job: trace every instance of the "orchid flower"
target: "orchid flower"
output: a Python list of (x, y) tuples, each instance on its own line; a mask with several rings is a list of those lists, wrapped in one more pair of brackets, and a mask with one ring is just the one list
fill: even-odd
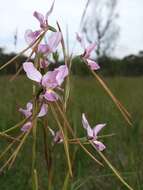
[(26, 41), (28, 45), (30, 45), (34, 43), (40, 34), (41, 32), (41, 30), (34, 31), (34, 33), (31, 29), (27, 29), (29, 30), (26, 30), (24, 37), (25, 37), (25, 41)]
[(86, 118), (84, 112), (82, 115), (82, 123), (83, 127), (87, 132), (87, 137), (90, 138), (88, 139), (92, 141), (95, 146), (97, 150), (102, 151), (106, 148), (104, 144), (96, 139), (98, 139), (98, 136), (97, 136), (100, 131), (103, 127), (105, 127), (106, 124), (98, 124), (92, 129), (89, 124)]
[(54, 0), (52, 4), (52, 5), (49, 10), (46, 14), (45, 16), (42, 14), (36, 11), (33, 13), (33, 16), (38, 20), (40, 24), (40, 28), (44, 30), (47, 30), (48, 26), (48, 18), (51, 13), (52, 13), (54, 6), (55, 0)]
[(96, 44), (94, 43), (90, 44), (89, 46), (85, 47), (85, 44), (83, 38), (79, 36), (79, 34), (77, 34), (77, 37), (76, 35), (78, 41), (81, 45), (81, 46), (84, 50), (84, 52), (81, 56), (85, 63), (89, 66), (91, 70), (96, 70), (100, 69), (100, 67), (94, 60), (90, 58), (91, 54), (94, 50), (96, 46)]
[(38, 52), (43, 54), (45, 55), (49, 55), (50, 53), (54, 53), (56, 50), (58, 46), (62, 39), (62, 37), (61, 32), (54, 32), (49, 38), (47, 44), (40, 44), (38, 47)]
[[(20, 108), (19, 110), (26, 118), (30, 118), (28, 117), (32, 116), (33, 104), (30, 102), (28, 102), (26, 106), (26, 109)], [(47, 109), (47, 105), (43, 103), (41, 107), (41, 109), (37, 116), (38, 117), (42, 117), (46, 115), (48, 110)], [(32, 127), (32, 124), (31, 119), (23, 125), (21, 129), (21, 131), (26, 132)]]
[(68, 67), (66, 65), (62, 65), (52, 71), (48, 71), (45, 75), (42, 76), (42, 75), (35, 67), (32, 62), (25, 62), (23, 65), (24, 71), (25, 71), (28, 78), (36, 82), (40, 85), (45, 89), (45, 92), (43, 96), (46, 100), (50, 101), (54, 101), (58, 100), (59, 96), (58, 95), (53, 89), (58, 88), (63, 82), (65, 78), (68, 74)]
[(53, 142), (56, 143), (62, 143), (63, 141), (63, 136), (61, 131), (58, 131), (54, 132), (54, 130), (49, 127), (48, 128), (50, 132), (53, 137)]

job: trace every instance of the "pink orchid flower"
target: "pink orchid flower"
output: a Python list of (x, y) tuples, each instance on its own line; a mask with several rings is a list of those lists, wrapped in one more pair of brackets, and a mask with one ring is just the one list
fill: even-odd
[(46, 14), (45, 16), (42, 14), (36, 11), (33, 13), (33, 16), (37, 18), (36, 19), (39, 21), (40, 25), (40, 28), (44, 30), (46, 30), (48, 27), (48, 18), (51, 13), (52, 13), (54, 6), (55, 0), (54, 0), (52, 4), (52, 5), (49, 10)]
[[(32, 116), (33, 104), (30, 102), (28, 102), (26, 106), (26, 109), (20, 108), (19, 110), (26, 118), (30, 118), (28, 117)], [(41, 107), (41, 109), (37, 116), (38, 117), (42, 117), (46, 115), (48, 110), (47, 107), (47, 105), (43, 103)], [(31, 119), (23, 125), (21, 129), (21, 131), (26, 132), (32, 127), (32, 124)]]
[(85, 47), (85, 44), (83, 38), (79, 36), (79, 34), (77, 34), (77, 37), (76, 35), (78, 41), (81, 45), (81, 46), (84, 50), (84, 52), (81, 56), (84, 61), (89, 66), (91, 70), (96, 70), (100, 69), (100, 67), (94, 60), (90, 58), (91, 54), (94, 50), (96, 46), (96, 44), (94, 43), (91, 44), (87, 47)]
[(25, 37), (25, 41), (26, 41), (28, 45), (34, 44), (34, 43), (40, 34), (41, 32), (41, 30), (34, 31), (34, 33), (31, 29), (27, 29), (29, 30), (26, 30), (24, 37)]
[(42, 75), (35, 67), (32, 62), (25, 62), (23, 65), (24, 71), (25, 71), (28, 78), (36, 82), (40, 85), (45, 89), (45, 92), (43, 96), (46, 100), (51, 101), (55, 101), (59, 99), (59, 98), (58, 94), (52, 89), (58, 88), (63, 82), (65, 78), (68, 74), (68, 67), (66, 65), (62, 65), (52, 71), (48, 71), (45, 75), (42, 76)]
[(49, 38), (47, 44), (39, 44), (38, 48), (38, 52), (44, 54), (46, 56), (50, 54), (50, 53), (54, 53), (57, 49), (58, 46), (62, 39), (62, 37), (61, 32), (54, 32)]
[(88, 138), (90, 139), (88, 140), (91, 140), (97, 149), (97, 150), (102, 151), (106, 148), (104, 144), (96, 139), (99, 137), (97, 136), (100, 131), (103, 127), (105, 127), (106, 124), (98, 124), (92, 129), (89, 124), (86, 118), (84, 112), (82, 115), (82, 124), (84, 128), (85, 130), (86, 128)]
[(56, 143), (62, 143), (63, 141), (63, 136), (61, 131), (58, 131), (54, 132), (54, 130), (49, 127), (48, 128), (50, 132), (53, 137), (53, 142)]

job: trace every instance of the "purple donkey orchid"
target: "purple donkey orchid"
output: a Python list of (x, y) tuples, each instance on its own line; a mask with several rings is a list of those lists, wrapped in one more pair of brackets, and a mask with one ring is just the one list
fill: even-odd
[(46, 30), (48, 27), (48, 18), (51, 13), (52, 13), (54, 6), (55, 0), (54, 0), (51, 7), (50, 8), (48, 12), (47, 12), (45, 16), (42, 14), (36, 11), (33, 13), (33, 16), (38, 20), (40, 24), (40, 28), (44, 30)]
[(90, 138), (88, 139), (92, 141), (95, 146), (97, 150), (102, 151), (106, 148), (104, 144), (96, 139), (99, 137), (97, 136), (99, 132), (100, 132), (103, 127), (105, 127), (106, 124), (98, 124), (92, 129), (89, 124), (86, 118), (84, 112), (82, 115), (82, 124), (84, 128), (87, 132), (87, 137)]
[[(26, 118), (30, 118), (28, 117), (32, 116), (33, 104), (30, 102), (28, 102), (26, 106), (26, 109), (20, 108), (19, 110)], [(48, 110), (47, 105), (43, 103), (41, 107), (41, 109), (37, 116), (38, 117), (42, 117), (46, 115)], [(31, 117), (28, 122), (27, 122), (22, 126), (21, 131), (26, 132), (32, 127)]]
[(48, 128), (50, 132), (53, 137), (53, 141), (55, 144), (58, 143), (62, 143), (63, 141), (63, 136), (61, 131), (56, 131), (56, 132), (52, 129), (49, 127)]
[(26, 30), (24, 37), (25, 37), (25, 41), (26, 41), (28, 45), (34, 44), (34, 43), (41, 33), (41, 30), (34, 31), (34, 33), (31, 29), (27, 29), (29, 30)]
[(78, 33), (77, 36), (76, 35), (78, 41), (81, 45), (84, 50), (84, 52), (81, 56), (85, 63), (89, 66), (91, 70), (96, 70), (100, 69), (100, 67), (94, 60), (90, 58), (91, 54), (95, 49), (96, 45), (95, 43), (90, 44), (89, 46), (85, 47), (85, 44), (83, 38), (80, 37)]
[(35, 67), (32, 62), (26, 62), (22, 64), (24, 65), (23, 66), (24, 70), (25, 71), (28, 78), (36, 82), (40, 85), (45, 89), (45, 92), (43, 96), (46, 100), (51, 101), (55, 101), (59, 99), (59, 98), (58, 94), (52, 89), (58, 88), (63, 82), (65, 78), (68, 74), (68, 67), (66, 65), (62, 65), (52, 71), (48, 71), (45, 75), (42, 76), (42, 75)]
[(54, 0), (51, 7), (50, 6), (50, 10), (47, 12), (45, 17), (40, 13), (36, 11), (33, 13), (33, 16), (39, 21), (40, 25), (40, 28), (42, 29), (38, 30), (34, 31), (34, 32), (30, 29), (26, 30), (25, 34), (25, 38), (26, 42), (30, 45), (30, 44), (34, 43), (37, 38), (43, 30), (47, 30), (48, 28), (48, 18), (51, 13), (52, 13), (54, 6), (55, 0)]

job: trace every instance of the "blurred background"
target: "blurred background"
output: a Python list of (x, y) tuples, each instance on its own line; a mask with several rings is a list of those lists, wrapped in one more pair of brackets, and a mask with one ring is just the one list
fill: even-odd
[[(143, 72), (143, 66), (142, 62), (143, 52), (143, 23), (142, 25), (143, 14), (142, 10), (143, 4), (142, 0), (133, 1), (125, 0), (87, 0), (78, 0), (80, 1), (73, 0), (71, 1), (61, 0), (55, 2), (54, 10), (49, 19), (49, 24), (56, 26), (56, 22), (57, 20), (60, 24), (66, 39), (68, 37), (68, 44), (70, 53), (74, 52), (76, 55), (82, 52), (80, 45), (76, 41), (76, 32), (81, 32), (88, 43), (95, 42), (97, 43), (97, 48), (93, 57), (100, 58), (100, 64), (103, 66), (104, 74), (109, 75), (141, 75)], [(24, 34), (27, 29), (36, 30), (39, 26), (39, 24), (33, 16), (33, 12), (37, 10), (45, 15), (52, 3), (52, 0), (42, 1), (27, 0), (23, 1), (14, 0), (12, 1), (6, 0), (1, 2), (0, 9), (0, 24), (1, 22), (0, 31), (0, 57), (1, 59), (0, 64), (4, 64), (9, 58), (27, 46), (24, 38)], [(74, 72), (80, 70), (73, 68)]]
[[(103, 130), (103, 134), (115, 133), (114, 137), (102, 139), (108, 148), (103, 152), (121, 174), (134, 189), (139, 190), (143, 190), (143, 166), (142, 162), (143, 148), (143, 143), (142, 139), (143, 133), (143, 89), (142, 91), (143, 77), (143, 0), (60, 0), (56, 0), (54, 10), (52, 14), (49, 18), (50, 25), (56, 26), (56, 20), (60, 23), (66, 42), (68, 42), (69, 52), (78, 55), (82, 53), (82, 49), (76, 41), (76, 32), (81, 33), (87, 44), (96, 42), (97, 46), (95, 51), (92, 56), (97, 60), (101, 67), (99, 74), (106, 82), (115, 95), (130, 112), (132, 117), (133, 127), (129, 127), (116, 107), (99, 84), (91, 75), (86, 66), (80, 60), (77, 55), (73, 60), (71, 82), (71, 96), (69, 102), (68, 116), (71, 124), (77, 132), (77, 136), (86, 136), (81, 125), (81, 114), (85, 111), (92, 127), (97, 123), (107, 123), (107, 127)], [(49, 9), (53, 0), (26, 0), (22, 1), (16, 0), (0, 0), (0, 66), (6, 62), (27, 46), (24, 37), (25, 30), (30, 29), (35, 30), (39, 28), (39, 24), (33, 16), (35, 10), (45, 14)], [(12, 83), (11, 78), (26, 59), (29, 54), (24, 54), (6, 68), (0, 71), (0, 130), (6, 130), (14, 125), (22, 119), (18, 111), (18, 107), (24, 107), (32, 95), (31, 84), (27, 78), (23, 75), (19, 75)], [(76, 147), (74, 178), (70, 180), (72, 185), (67, 190), (92, 190), (96, 189), (101, 190), (110, 190), (114, 189), (119, 190), (127, 190), (117, 179), (107, 166), (102, 168), (94, 162), (78, 147)], [(11, 170), (5, 172), (0, 175), (0, 189), (7, 190), (26, 190), (31, 189), (31, 183), (30, 179), (31, 173), (31, 142), (32, 138), (31, 136), (19, 155), (16, 162)], [(62, 187), (66, 174), (64, 170), (67, 166), (63, 154), (63, 147), (59, 145), (55, 148), (54, 167), (54, 173), (55, 173), (53, 190), (58, 190)], [(44, 160), (43, 141), (43, 135), (39, 126), (38, 131), (39, 135), (37, 153), (37, 165), (39, 173), (39, 190), (45, 190), (47, 187), (47, 176), (46, 165)], [(1, 137), (0, 146), (0, 154), (8, 143)], [(57, 129), (55, 122), (49, 117), (50, 126)], [(61, 51), (59, 64), (63, 63)], [(4, 160), (0, 160), (0, 166), (6, 161), (6, 157)], [(20, 133), (19, 128), (15, 133)], [(9, 155), (14, 150), (10, 149)], [(92, 152), (95, 150), (89, 147)]]

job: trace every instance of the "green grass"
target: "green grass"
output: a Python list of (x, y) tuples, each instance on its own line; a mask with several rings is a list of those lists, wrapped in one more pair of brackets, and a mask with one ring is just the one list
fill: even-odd
[[(129, 127), (116, 107), (100, 85), (94, 79), (89, 77), (85, 78), (73, 77), (71, 84), (71, 93), (70, 102), (68, 108), (68, 116), (71, 124), (77, 131), (78, 136), (84, 136), (85, 134), (81, 124), (81, 115), (84, 111), (93, 127), (96, 123), (107, 123), (107, 127), (103, 130), (103, 134), (115, 133), (115, 136), (105, 139), (104, 142), (106, 144), (107, 148), (104, 153), (111, 162), (121, 173), (127, 181), (135, 190), (139, 190), (143, 189), (143, 164), (142, 166), (143, 145), (143, 92), (142, 88), (143, 78), (127, 78), (123, 77), (111, 78), (105, 78), (112, 91), (122, 102), (132, 115), (133, 127)], [(20, 77), (12, 83), (8, 81), (10, 77), (8, 75), (4, 77), (0, 77), (0, 131), (9, 128), (21, 120), (21, 116), (18, 112), (18, 108), (25, 105), (31, 95), (31, 85), (28, 80), (23, 77)], [(72, 179), (73, 185), (77, 185), (84, 182), (84, 185), (78, 189), (87, 190), (91, 190), (95, 189), (102, 190), (121, 190), (126, 189), (117, 179), (106, 165), (103, 169), (93, 161), (80, 149), (78, 149), (76, 157), (76, 162), (74, 166), (74, 179)], [(31, 189), (30, 183), (31, 169), (31, 138), (30, 136), (19, 155), (16, 162), (11, 170), (7, 171), (0, 175), (0, 190), (26, 190)], [(65, 174), (66, 163), (63, 154), (63, 145), (57, 145), (54, 158), (54, 171), (55, 175), (54, 180), (54, 190), (58, 190), (61, 189)], [(39, 125), (38, 133), (40, 137), (38, 140), (37, 157), (37, 164), (40, 190), (45, 190), (47, 186), (47, 172), (45, 168), (45, 165), (43, 149), (43, 139), (41, 127)], [(5, 140), (1, 138), (0, 143), (0, 153), (7, 144)], [(55, 122), (53, 122), (52, 118), (49, 118), (49, 124), (52, 128), (56, 128)], [(4, 160), (0, 160), (0, 165), (4, 164)], [(92, 150), (96, 156), (96, 151)]]

